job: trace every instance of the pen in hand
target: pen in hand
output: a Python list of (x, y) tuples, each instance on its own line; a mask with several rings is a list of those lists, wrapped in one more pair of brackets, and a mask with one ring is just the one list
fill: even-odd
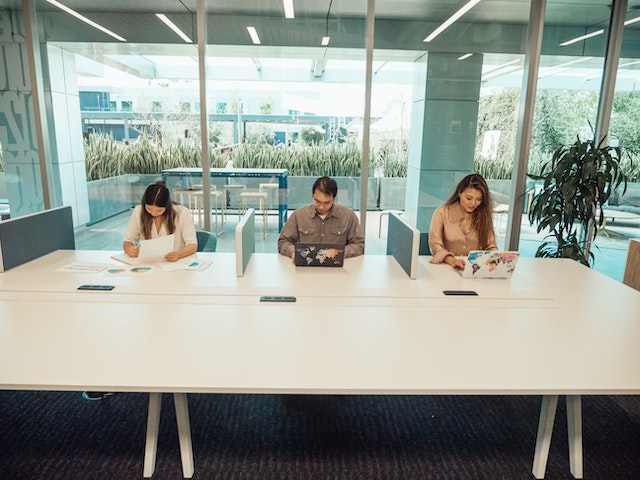
[(137, 258), (139, 254), (140, 249), (139, 244), (139, 242), (133, 242), (130, 240), (126, 240), (130, 243), (129, 247), (125, 249), (125, 252), (129, 257), (133, 258)]

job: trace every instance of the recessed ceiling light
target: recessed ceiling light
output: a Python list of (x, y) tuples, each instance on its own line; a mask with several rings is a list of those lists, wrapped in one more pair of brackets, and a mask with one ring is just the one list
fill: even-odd
[(163, 14), (156, 13), (156, 16), (164, 23), (182, 39), (187, 43), (193, 43), (191, 39), (176, 25)]
[(578, 42), (582, 40), (584, 40), (600, 35), (604, 33), (604, 29), (602, 29), (574, 38), (564, 42), (560, 43), (559, 46), (567, 46)]
[(321, 46), (328, 46), (330, 42), (330, 37), (328, 36), (323, 36), (321, 42)]
[(423, 40), (423, 42), (430, 42), (434, 39), (466, 13), (477, 4), (481, 1), (479, 0), (471, 0), (461, 8), (432, 32), (432, 33)]
[[(567, 46), (577, 42), (603, 34), (605, 30), (603, 28), (598, 30), (569, 40), (559, 44), (559, 46)], [(627, 26), (640, 21), (640, 16), (625, 21), (623, 26)]]
[(102, 26), (94, 22), (75, 11), (64, 5), (60, 3), (55, 0), (47, 0), (47, 2), (62, 10), (78, 19), (91, 26), (97, 29), (122, 42), (126, 42), (126, 39), (121, 36)]
[(295, 17), (293, 4), (293, 0), (283, 0), (283, 5), (285, 16), (285, 18), (290, 19), (296, 18)]
[(625, 21), (624, 24), (626, 26), (640, 21), (640, 16), (633, 18)]
[(249, 26), (247, 27), (246, 27), (249, 34), (253, 43), (257, 45), (261, 44), (261, 42), (256, 30), (254, 26)]

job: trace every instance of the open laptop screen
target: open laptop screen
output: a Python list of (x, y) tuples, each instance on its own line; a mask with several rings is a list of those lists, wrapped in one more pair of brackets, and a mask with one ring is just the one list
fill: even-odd
[(294, 262), (296, 266), (314, 266), (337, 267), (343, 266), (345, 245), (341, 244), (315, 243), (305, 243), (299, 242), (295, 244), (295, 251)]
[(520, 254), (516, 251), (470, 251), (466, 261), (466, 265), (464, 270), (457, 270), (464, 278), (477, 278), (500, 279), (506, 279), (510, 278), (515, 270)]

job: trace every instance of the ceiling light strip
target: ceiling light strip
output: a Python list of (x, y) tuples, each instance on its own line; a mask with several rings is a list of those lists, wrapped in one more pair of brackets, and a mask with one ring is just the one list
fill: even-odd
[[(577, 42), (603, 34), (605, 30), (601, 29), (591, 33), (580, 36), (569, 40), (559, 44), (559, 46), (567, 46)], [(640, 16), (634, 18), (626, 20), (624, 23), (624, 27), (630, 25), (634, 23), (640, 22)]]
[(624, 26), (628, 26), (629, 25), (640, 21), (640, 16), (624, 21)]
[(291, 19), (295, 18), (293, 2), (293, 0), (283, 0), (283, 6), (286, 20), (287, 19)]
[(474, 6), (480, 2), (480, 0), (471, 0), (456, 12), (448, 19), (437, 28), (428, 36), (422, 42), (430, 42), (434, 39), (450, 26), (454, 23), (461, 17), (474, 7)]
[(330, 13), (333, 1), (334, 0), (330, 0), (326, 18), (325, 29), (325, 36), (323, 36), (321, 42), (321, 46), (328, 46), (330, 42), (330, 38), (328, 30), (329, 30), (329, 21)]
[(604, 33), (604, 29), (602, 29), (583, 35), (567, 41), (560, 43), (559, 46), (567, 46), (578, 42), (584, 40), (600, 35)]
[(193, 43), (193, 41), (176, 25), (169, 19), (164, 14), (156, 13), (156, 16), (181, 38), (184, 42), (189, 43)]
[(253, 43), (257, 45), (261, 44), (261, 42), (256, 29), (252, 26), (246, 26), (247, 30), (250, 36)]
[(97, 29), (122, 42), (126, 42), (127, 40), (121, 36), (102, 26), (85, 17), (77, 12), (62, 4), (55, 0), (47, 0), (47, 2), (62, 10), (87, 24)]

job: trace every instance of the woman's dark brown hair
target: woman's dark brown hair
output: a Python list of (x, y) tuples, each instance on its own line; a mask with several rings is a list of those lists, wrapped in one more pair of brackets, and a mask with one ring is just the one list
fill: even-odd
[(154, 184), (149, 185), (144, 192), (142, 199), (141, 219), (142, 231), (142, 235), (144, 239), (150, 239), (153, 225), (153, 218), (146, 210), (145, 205), (160, 207), (164, 207), (165, 211), (162, 216), (168, 232), (170, 234), (174, 233), (175, 229), (175, 221), (176, 213), (173, 207), (173, 203), (171, 199), (170, 192), (164, 181), (159, 181)]
[(444, 205), (452, 205), (458, 203), (460, 194), (469, 188), (476, 189), (482, 193), (482, 201), (472, 214), (472, 227), (477, 233), (481, 248), (486, 248), (489, 244), (490, 237), (494, 230), (492, 218), (493, 203), (487, 183), (481, 175), (477, 174), (471, 174), (464, 177), (457, 186), (455, 191)]

